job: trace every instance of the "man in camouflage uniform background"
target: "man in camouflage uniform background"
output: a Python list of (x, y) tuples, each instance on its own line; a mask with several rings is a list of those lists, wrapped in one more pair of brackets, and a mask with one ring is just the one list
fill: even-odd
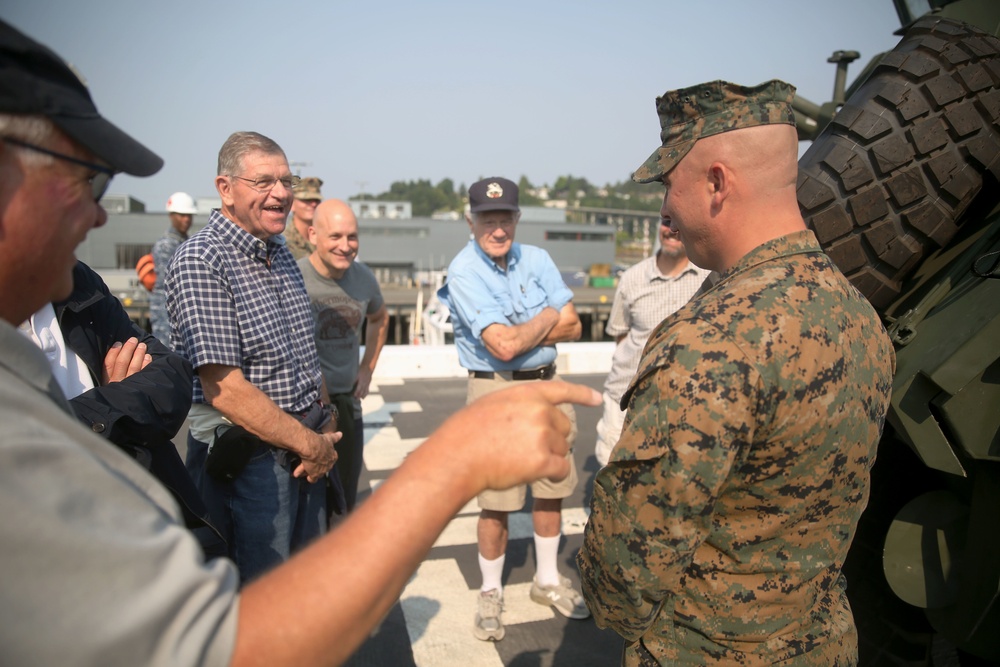
[(323, 181), (316, 177), (303, 177), (294, 191), (294, 199), (292, 205), (292, 219), (286, 226), (284, 234), (287, 246), (296, 260), (308, 256), (315, 250), (315, 246), (308, 241), (308, 228), (312, 226), (316, 208), (322, 200), (321, 189)]
[(170, 322), (166, 309), (164, 281), (170, 261), (180, 244), (188, 238), (188, 233), (193, 222), (193, 217), (197, 212), (196, 204), (191, 196), (183, 192), (176, 192), (167, 199), (166, 208), (171, 225), (160, 239), (155, 242), (152, 248), (153, 264), (157, 277), (150, 299), (150, 310), (151, 332), (160, 342), (169, 347), (170, 343)]
[(662, 181), (666, 189), (661, 215), (678, 231), (694, 264), (722, 274), (719, 282), (664, 321), (651, 335), (637, 373), (621, 402), (628, 410), (624, 430), (607, 467), (598, 473), (583, 547), (578, 557), (585, 596), (599, 626), (613, 628), (627, 640), (622, 661), (628, 665), (855, 665), (858, 641), (841, 569), (869, 492), (869, 475), (887, 409), (894, 363), (893, 348), (874, 310), (832, 263), (800, 216), (795, 196), (797, 143), (791, 106), (794, 88), (777, 80), (751, 88), (718, 81), (667, 93), (657, 99), (662, 145), (632, 177), (638, 182)]

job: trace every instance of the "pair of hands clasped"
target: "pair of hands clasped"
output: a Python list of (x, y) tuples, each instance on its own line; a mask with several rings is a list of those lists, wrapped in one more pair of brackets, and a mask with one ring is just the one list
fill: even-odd
[(300, 452), (301, 463), (293, 470), (293, 476), (299, 478), (305, 476), (308, 482), (315, 483), (324, 477), (332, 468), (339, 457), (333, 446), (343, 437), (342, 432), (336, 430), (337, 425), (332, 418), (319, 433), (314, 433), (315, 437), (310, 439), (310, 449), (304, 453)]

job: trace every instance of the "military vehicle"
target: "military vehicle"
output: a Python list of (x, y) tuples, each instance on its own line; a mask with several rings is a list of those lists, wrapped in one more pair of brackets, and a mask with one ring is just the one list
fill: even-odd
[(896, 349), (896, 371), (890, 410), (872, 473), (872, 493), (844, 569), (859, 632), (860, 665), (1000, 665), (1000, 279), (1000, 56), (1000, 3), (996, 0), (895, 0), (903, 37), (892, 51), (878, 55), (846, 89), (846, 69), (860, 54), (838, 50), (828, 61), (837, 65), (833, 101), (819, 106), (798, 97), (794, 103), (801, 138), (814, 141), (801, 158), (797, 192), (802, 213), (830, 256), (880, 312)]

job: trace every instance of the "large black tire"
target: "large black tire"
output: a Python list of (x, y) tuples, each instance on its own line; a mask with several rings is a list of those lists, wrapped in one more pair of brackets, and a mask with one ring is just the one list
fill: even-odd
[(916, 21), (892, 52), (888, 53), (799, 161), (798, 200), (803, 216), (835, 263), (880, 311), (892, 303), (901, 291), (901, 283), (927, 253), (948, 243), (958, 230), (963, 213), (982, 190), (984, 196), (998, 198), (1000, 165), (1000, 40), (962, 22), (929, 17)]

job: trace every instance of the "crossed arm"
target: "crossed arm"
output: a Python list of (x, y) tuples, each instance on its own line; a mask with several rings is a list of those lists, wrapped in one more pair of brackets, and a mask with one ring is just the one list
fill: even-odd
[(152, 361), (152, 356), (148, 353), (146, 344), (141, 342), (135, 337), (131, 337), (125, 341), (113, 343), (103, 362), (101, 384), (106, 385), (113, 382), (119, 382), (148, 366)]
[(482, 341), (489, 352), (496, 358), (506, 362), (536, 347), (580, 339), (582, 328), (579, 318), (571, 301), (558, 311), (551, 307), (547, 307), (529, 321), (516, 325), (492, 324), (482, 331)]
[(104, 428), (94, 430), (117, 444), (162, 442), (171, 439), (184, 423), (191, 401), (191, 367), (189, 363), (132, 322), (118, 299), (111, 294), (101, 278), (82, 262), (73, 269), (74, 291), (69, 300), (55, 305), (66, 345), (83, 359), (93, 374), (96, 386), (71, 400), (75, 413), (89, 428), (100, 423)]

